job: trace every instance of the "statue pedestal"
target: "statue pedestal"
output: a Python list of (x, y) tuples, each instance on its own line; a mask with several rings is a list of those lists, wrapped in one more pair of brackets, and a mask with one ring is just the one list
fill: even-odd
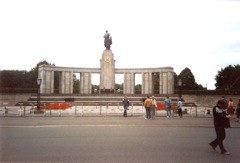
[(101, 69), (100, 82), (100, 92), (103, 93), (114, 93), (115, 87), (115, 63), (114, 56), (111, 50), (104, 50), (102, 54), (102, 59), (100, 61), (101, 66), (100, 71)]

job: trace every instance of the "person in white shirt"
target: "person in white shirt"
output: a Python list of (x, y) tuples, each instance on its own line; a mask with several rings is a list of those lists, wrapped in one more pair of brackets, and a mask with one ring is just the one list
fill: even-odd
[(157, 106), (157, 102), (154, 96), (153, 95), (151, 99), (152, 101), (151, 112), (152, 118), (156, 116), (155, 115), (156, 111), (155, 110)]

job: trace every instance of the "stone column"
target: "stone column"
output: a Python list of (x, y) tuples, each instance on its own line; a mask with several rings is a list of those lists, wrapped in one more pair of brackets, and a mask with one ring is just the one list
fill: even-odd
[(78, 93), (83, 94), (91, 94), (92, 92), (91, 77), (91, 73), (86, 72), (82, 72), (81, 74), (80, 81), (80, 87), (79, 91), (81, 91)]
[(163, 90), (162, 79), (162, 72), (159, 72), (159, 94), (163, 94)]
[(133, 73), (131, 73), (131, 94), (134, 94), (135, 92), (135, 74)]
[(173, 72), (168, 72), (168, 79), (166, 80), (168, 80), (167, 84), (168, 82), (167, 90), (167, 94), (173, 94), (174, 92), (173, 93), (174, 87), (174, 77)]
[(71, 94), (73, 94), (73, 72), (70, 72), (70, 83), (69, 87), (71, 87), (69, 89)]
[(49, 70), (45, 70), (44, 67), (45, 66), (39, 66), (38, 77), (38, 78), (42, 79), (40, 87), (40, 93), (45, 93), (50, 94), (54, 93), (54, 71)]
[(134, 85), (135, 81), (134, 77), (134, 73), (124, 73), (124, 84), (123, 93), (126, 94), (134, 94)]
[(152, 94), (152, 73), (150, 72), (146, 72), (142, 73), (142, 94)]
[(54, 72), (52, 71), (45, 71), (45, 93), (49, 93), (47, 94), (53, 93), (54, 87), (53, 89), (54, 85)]
[[(43, 67), (44, 66), (39, 66), (38, 71), (38, 78), (42, 79), (40, 87), (40, 93), (46, 93), (45, 90), (46, 82), (45, 75), (45, 71)], [(37, 80), (36, 83), (37, 85)]]
[(72, 94), (73, 92), (73, 73), (68, 71), (64, 71), (60, 73), (59, 84), (59, 92), (62, 94)]
[(168, 83), (167, 72), (162, 72), (162, 94), (166, 94), (168, 93), (167, 89), (168, 91)]
[(159, 75), (159, 93), (162, 94), (173, 94), (174, 92), (174, 73), (171, 71), (163, 71), (165, 72), (160, 72)]
[(149, 72), (149, 94), (153, 94), (153, 73), (151, 72)]

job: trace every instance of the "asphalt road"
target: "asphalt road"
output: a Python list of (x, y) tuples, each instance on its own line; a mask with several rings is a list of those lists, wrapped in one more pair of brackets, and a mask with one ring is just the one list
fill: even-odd
[(236, 126), (227, 130), (227, 137), (224, 143), (226, 148), (231, 152), (230, 156), (221, 155), (219, 149), (215, 153), (207, 144), (215, 138), (214, 128), (212, 128), (212, 118), (198, 119), (186, 118), (182, 119), (172, 118), (174, 119), (159, 118), (151, 120), (145, 120), (139, 117), (132, 118), (114, 117), (89, 117), (87, 118), (1, 118), (0, 121), (0, 162), (63, 162), (118, 163), (127, 163), (174, 162), (205, 162), (228, 162), (235, 163), (239, 162), (239, 149), (240, 145), (239, 128), (240, 127)]

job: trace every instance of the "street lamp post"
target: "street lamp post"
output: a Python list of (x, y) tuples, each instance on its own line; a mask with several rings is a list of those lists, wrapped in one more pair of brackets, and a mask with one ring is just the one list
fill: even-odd
[(179, 98), (183, 97), (182, 96), (181, 88), (182, 86), (182, 79), (178, 79), (179, 93)]
[(40, 112), (40, 88), (42, 79), (38, 78), (37, 81), (38, 90), (37, 95), (37, 112)]

